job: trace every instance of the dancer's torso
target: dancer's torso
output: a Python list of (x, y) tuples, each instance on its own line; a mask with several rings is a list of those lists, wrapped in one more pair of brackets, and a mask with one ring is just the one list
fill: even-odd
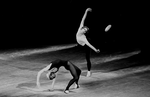
[(50, 68), (49, 69), (49, 70), (53, 68), (57, 68), (58, 69), (62, 66), (66, 67), (64, 68), (68, 70), (69, 68), (68, 61), (66, 60), (61, 60), (59, 59), (51, 62), (52, 64)]
[(85, 39), (86, 41), (86, 36), (82, 33), (80, 33), (80, 30), (76, 35), (76, 37), (77, 43), (83, 46), (87, 43), (86, 42)]

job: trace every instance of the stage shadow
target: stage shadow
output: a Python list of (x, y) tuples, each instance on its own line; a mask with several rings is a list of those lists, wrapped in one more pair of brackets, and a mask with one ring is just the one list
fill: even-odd
[[(36, 92), (49, 93), (54, 93), (55, 94), (60, 93), (64, 93), (64, 90), (66, 89), (64, 89), (60, 88), (62, 89), (56, 88), (55, 88), (52, 90), (47, 88), (49, 87), (45, 87), (45, 88), (41, 90), (37, 88), (35, 83), (22, 83), (20, 84), (15, 88), (17, 88), (30, 91)], [(74, 88), (70, 88), (69, 92), (70, 90), (70, 93), (74, 93), (76, 92), (72, 90), (74, 90)]]
[[(149, 66), (149, 63), (146, 62), (145, 59), (141, 58), (141, 55), (139, 54), (135, 55), (134, 55), (130, 57), (117, 60), (115, 60), (107, 62), (100, 63), (96, 64), (92, 64), (92, 70), (99, 70), (101, 72), (108, 72), (120, 70), (122, 69), (133, 68), (145, 66)], [(83, 70), (87, 70), (87, 67), (86, 66), (81, 69)]]
[(20, 83), (22, 84), (18, 84), (18, 86), (16, 88), (28, 87), (32, 88), (36, 87), (36, 83)]

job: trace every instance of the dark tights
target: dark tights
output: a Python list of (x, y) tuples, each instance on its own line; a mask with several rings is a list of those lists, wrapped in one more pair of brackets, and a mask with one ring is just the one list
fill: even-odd
[(81, 71), (78, 67), (74, 65), (70, 62), (68, 62), (69, 68), (69, 70), (71, 74), (73, 77), (73, 79), (71, 79), (67, 86), (65, 90), (69, 90), (69, 87), (75, 82), (78, 86), (78, 82), (80, 77)]
[(86, 44), (84, 47), (86, 60), (87, 62), (87, 68), (89, 72), (91, 70), (91, 66), (90, 55), (90, 49)]

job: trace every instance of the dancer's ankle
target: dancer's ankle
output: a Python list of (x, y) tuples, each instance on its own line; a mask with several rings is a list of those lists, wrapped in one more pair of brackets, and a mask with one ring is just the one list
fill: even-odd
[(87, 71), (87, 73), (86, 77), (90, 77), (91, 76), (91, 72), (89, 71)]
[(80, 85), (75, 84), (75, 87), (74, 88), (76, 89), (80, 87)]

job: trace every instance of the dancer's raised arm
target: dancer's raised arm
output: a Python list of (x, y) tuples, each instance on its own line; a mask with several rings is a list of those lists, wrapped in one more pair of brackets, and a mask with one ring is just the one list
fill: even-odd
[(84, 25), (84, 24), (87, 14), (88, 11), (92, 11), (92, 9), (91, 8), (87, 8), (84, 14), (80, 24), (79, 29), (81, 29)]

